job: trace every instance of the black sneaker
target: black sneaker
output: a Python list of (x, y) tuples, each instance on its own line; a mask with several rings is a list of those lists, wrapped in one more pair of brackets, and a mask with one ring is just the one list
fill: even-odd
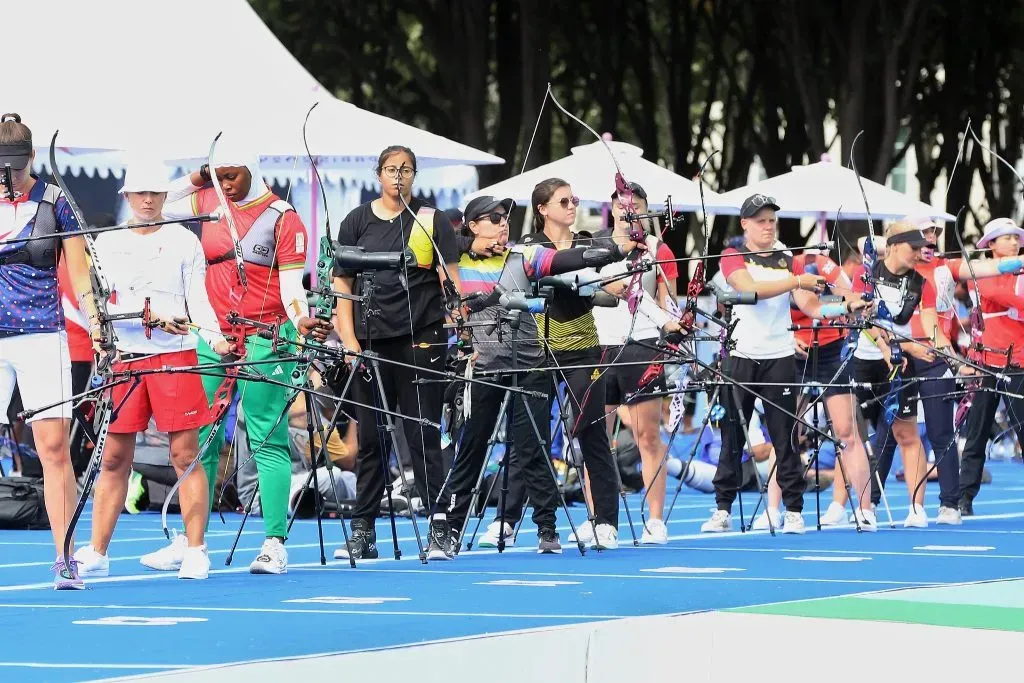
[(974, 516), (973, 505), (973, 498), (964, 494), (959, 502), (959, 508), (961, 516)]
[(436, 520), (430, 522), (429, 536), (430, 540), (427, 552), (427, 557), (428, 561), (435, 560), (441, 561), (455, 559), (451, 542), (452, 531), (450, 526), (446, 520)]
[(537, 552), (540, 554), (560, 554), (562, 551), (559, 536), (555, 528), (546, 526), (540, 528), (538, 532), (538, 548)]
[(351, 536), (346, 546), (336, 549), (334, 555), (334, 559), (347, 559), (351, 557), (355, 559), (378, 559), (378, 553), (375, 530), (368, 521), (360, 519), (353, 519), (351, 524), (352, 530)]

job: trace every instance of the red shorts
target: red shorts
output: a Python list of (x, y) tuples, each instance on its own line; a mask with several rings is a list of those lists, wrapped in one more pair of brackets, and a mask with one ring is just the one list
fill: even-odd
[[(200, 375), (186, 373), (143, 374), (125, 402), (125, 397), (134, 380), (113, 387), (114, 406), (119, 407), (116, 418), (110, 425), (110, 433), (126, 434), (146, 431), (151, 417), (155, 418), (156, 426), (160, 432), (170, 433), (199, 428), (212, 422), (209, 406)], [(113, 368), (116, 373), (131, 370), (156, 370), (167, 366), (182, 367), (196, 365), (198, 361), (196, 350), (164, 353), (136, 360), (115, 363)]]

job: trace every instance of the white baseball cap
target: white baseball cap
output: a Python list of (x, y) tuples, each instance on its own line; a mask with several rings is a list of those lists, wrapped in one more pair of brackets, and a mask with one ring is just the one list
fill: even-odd
[(997, 218), (990, 221), (984, 226), (983, 235), (976, 245), (979, 249), (984, 248), (989, 245), (992, 241), (1001, 236), (1014, 234), (1024, 239), (1024, 232), (1011, 218)]
[(163, 163), (152, 160), (137, 160), (128, 164), (125, 175), (125, 182), (119, 193), (124, 194), (130, 192), (166, 192), (170, 191), (169, 170)]

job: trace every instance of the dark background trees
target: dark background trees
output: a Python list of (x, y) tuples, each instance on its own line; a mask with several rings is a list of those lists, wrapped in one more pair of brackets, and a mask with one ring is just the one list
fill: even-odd
[[(744, 184), (756, 160), (770, 176), (796, 165), (816, 161), (829, 149), (835, 161), (847, 162), (853, 137), (863, 129), (855, 158), (863, 176), (882, 182), (905, 155), (913, 153), (922, 200), (938, 187), (945, 196), (945, 210), (955, 214), (967, 201), (972, 183), (980, 181), (985, 201), (970, 207), (972, 227), (994, 215), (1013, 215), (1024, 190), (1016, 177), (972, 144), (958, 157), (960, 138), (969, 118), (978, 133), (996, 124), (986, 143), (1016, 166), (1024, 148), (1024, 6), (1020, 0), (832, 0), (358, 0), (250, 0), (254, 8), (283, 43), (328, 89), (357, 105), (495, 153), (508, 161), (504, 166), (480, 168), (482, 186), (520, 171), (548, 82), (565, 105), (599, 131), (643, 147), (645, 156), (691, 178), (713, 149), (719, 149), (705, 178), (713, 189), (724, 191)], [(591, 141), (583, 129), (550, 107), (540, 121), (528, 168), (566, 155), (572, 146)], [(786, 222), (781, 239), (794, 243), (802, 239), (797, 222)], [(712, 231), (712, 249), (722, 246), (726, 230)], [(677, 251), (683, 252), (685, 233), (671, 238)], [(944, 184), (955, 164), (957, 169), (947, 195)], [(843, 149), (832, 147), (837, 133)]]

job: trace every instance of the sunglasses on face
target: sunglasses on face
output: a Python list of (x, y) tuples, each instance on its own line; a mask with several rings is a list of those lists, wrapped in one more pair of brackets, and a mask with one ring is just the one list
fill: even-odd
[(506, 222), (508, 217), (507, 214), (498, 212), (482, 215), (475, 219), (475, 221), (480, 222), (486, 220), (493, 224), (497, 225), (503, 222)]
[(564, 209), (568, 209), (570, 202), (574, 206), (578, 206), (580, 202), (580, 198), (577, 196), (570, 197), (564, 197), (554, 202), (558, 204)]

